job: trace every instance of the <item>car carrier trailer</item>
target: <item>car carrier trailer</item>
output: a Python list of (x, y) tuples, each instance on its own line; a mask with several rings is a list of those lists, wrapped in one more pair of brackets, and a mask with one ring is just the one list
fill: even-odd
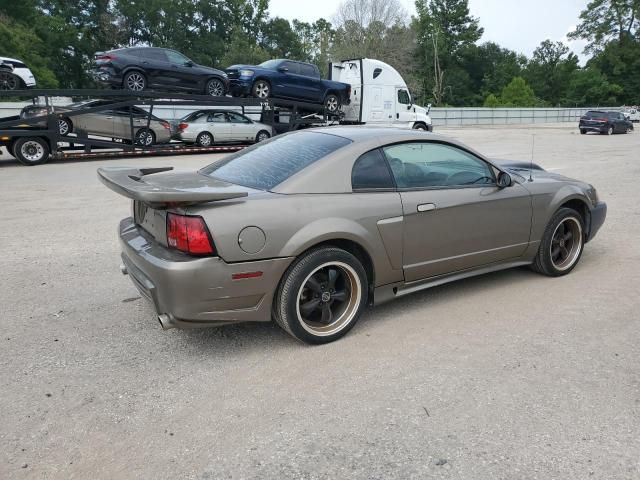
[[(259, 116), (259, 120), (272, 128), (272, 135), (308, 127), (339, 123), (342, 113), (330, 114), (322, 105), (277, 99), (264, 100), (252, 98), (215, 97), (201, 95), (173, 94), (161, 92), (132, 92), (116, 90), (21, 90), (23, 91), (0, 92), (0, 105), (7, 100), (28, 100), (43, 107), (45, 114), (22, 119), (19, 115), (0, 118), (0, 144), (21, 163), (29, 166), (42, 164), (52, 159), (106, 158), (227, 152), (243, 149), (247, 144), (216, 145), (204, 147), (173, 141), (163, 144), (143, 145), (135, 141), (139, 129), (149, 129), (155, 109), (168, 106), (184, 110), (219, 109), (234, 110), (249, 116)], [(62, 135), (58, 122), (62, 120), (73, 122), (74, 116), (98, 113), (104, 113), (117, 108), (129, 109), (129, 141), (105, 137), (99, 138), (83, 129), (75, 129), (72, 134)], [(56, 113), (53, 109), (54, 97), (61, 97), (106, 100), (104, 104), (88, 108), (65, 109), (64, 113)], [(137, 115), (134, 122), (133, 107), (143, 108), (147, 111), (146, 123)]]

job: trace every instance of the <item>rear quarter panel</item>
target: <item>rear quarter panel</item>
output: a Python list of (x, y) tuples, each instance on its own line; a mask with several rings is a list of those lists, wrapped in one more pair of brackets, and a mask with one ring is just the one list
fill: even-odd
[[(354, 194), (304, 194), (290, 195), (267, 193), (253, 195), (243, 200), (234, 200), (213, 203), (206, 207), (192, 207), (188, 213), (203, 216), (209, 227), (218, 253), (225, 261), (230, 263), (282, 257), (296, 257), (317, 244), (337, 240), (350, 240), (360, 245), (371, 257), (376, 274), (376, 286), (402, 280), (401, 258), (402, 250), (402, 221), (378, 226), (381, 220), (402, 217), (402, 208), (399, 194), (392, 192)], [(252, 254), (245, 252), (238, 241), (241, 231), (247, 227), (259, 227), (264, 233), (266, 238), (264, 246), (259, 252)]]

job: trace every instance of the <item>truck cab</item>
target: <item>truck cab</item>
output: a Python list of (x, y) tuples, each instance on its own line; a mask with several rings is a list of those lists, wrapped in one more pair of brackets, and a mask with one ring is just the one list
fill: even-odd
[(330, 64), (329, 79), (351, 84), (351, 95), (349, 104), (343, 106), (344, 116), (341, 123), (346, 124), (359, 124), (393, 126), (410, 129), (419, 129), (433, 131), (432, 122), (429, 115), (430, 105), (426, 108), (414, 104), (413, 100), (406, 83), (400, 74), (391, 66), (378, 60), (362, 58), (348, 60)]

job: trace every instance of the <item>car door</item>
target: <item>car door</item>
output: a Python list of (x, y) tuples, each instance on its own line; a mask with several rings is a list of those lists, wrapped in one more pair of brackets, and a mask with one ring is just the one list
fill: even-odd
[(415, 120), (415, 114), (412, 112), (411, 107), (412, 104), (410, 94), (406, 88), (396, 88), (395, 118), (393, 123), (406, 124), (407, 125)]
[(214, 142), (226, 142), (231, 141), (231, 124), (226, 112), (213, 112), (208, 114), (206, 121), (208, 131), (214, 135)]
[(454, 145), (441, 142), (408, 142), (385, 147), (383, 151), (393, 173), (402, 200), (404, 220), (403, 247), (403, 267), (406, 281), (411, 282), (516, 258), (524, 254), (529, 242), (532, 211), (530, 193), (518, 183), (506, 188), (496, 187), (495, 169), (482, 159)]
[(142, 48), (139, 53), (140, 59), (140, 63), (146, 75), (149, 86), (154, 87), (160, 86), (165, 87), (172, 84), (171, 75), (171, 65), (169, 62), (164, 49), (156, 48)]
[[(113, 109), (107, 109), (99, 111), (73, 116), (71, 118), (76, 133), (83, 131), (90, 135), (94, 135), (108, 137), (114, 137)], [(105, 106), (113, 102), (105, 101), (97, 101), (85, 104), (83, 108), (93, 108)]]
[(325, 99), (321, 97), (324, 93), (321, 80), (316, 69), (314, 66), (302, 63), (298, 63), (299, 73), (299, 86), (301, 94), (301, 98), (314, 102), (320, 103)]
[[(122, 106), (113, 110), (113, 123), (114, 137), (118, 138), (131, 140), (131, 124), (133, 124), (133, 136), (142, 128), (146, 128), (148, 121), (148, 112), (137, 107)], [(152, 123), (150, 123), (150, 127), (152, 130)]]
[(230, 124), (230, 133), (229, 137), (230, 141), (243, 141), (254, 140), (256, 136), (255, 127), (252, 121), (241, 115), (234, 112), (228, 112), (227, 114)]
[(277, 68), (280, 73), (278, 77), (278, 81), (273, 87), (276, 94), (283, 97), (301, 100), (304, 100), (301, 75), (299, 73), (299, 64), (291, 61), (285, 61)]
[(165, 53), (168, 59), (170, 66), (169, 74), (172, 84), (175, 88), (193, 90), (198, 89), (198, 81), (199, 77), (193, 62), (185, 56), (175, 51), (166, 49)]

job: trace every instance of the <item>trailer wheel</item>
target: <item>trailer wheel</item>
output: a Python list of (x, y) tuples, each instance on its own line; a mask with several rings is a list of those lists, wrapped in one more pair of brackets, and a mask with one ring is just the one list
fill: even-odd
[(48, 144), (45, 139), (38, 137), (20, 137), (15, 143), (13, 149), (13, 154), (21, 164), (28, 166), (33, 166), (45, 163), (49, 160), (50, 149)]

